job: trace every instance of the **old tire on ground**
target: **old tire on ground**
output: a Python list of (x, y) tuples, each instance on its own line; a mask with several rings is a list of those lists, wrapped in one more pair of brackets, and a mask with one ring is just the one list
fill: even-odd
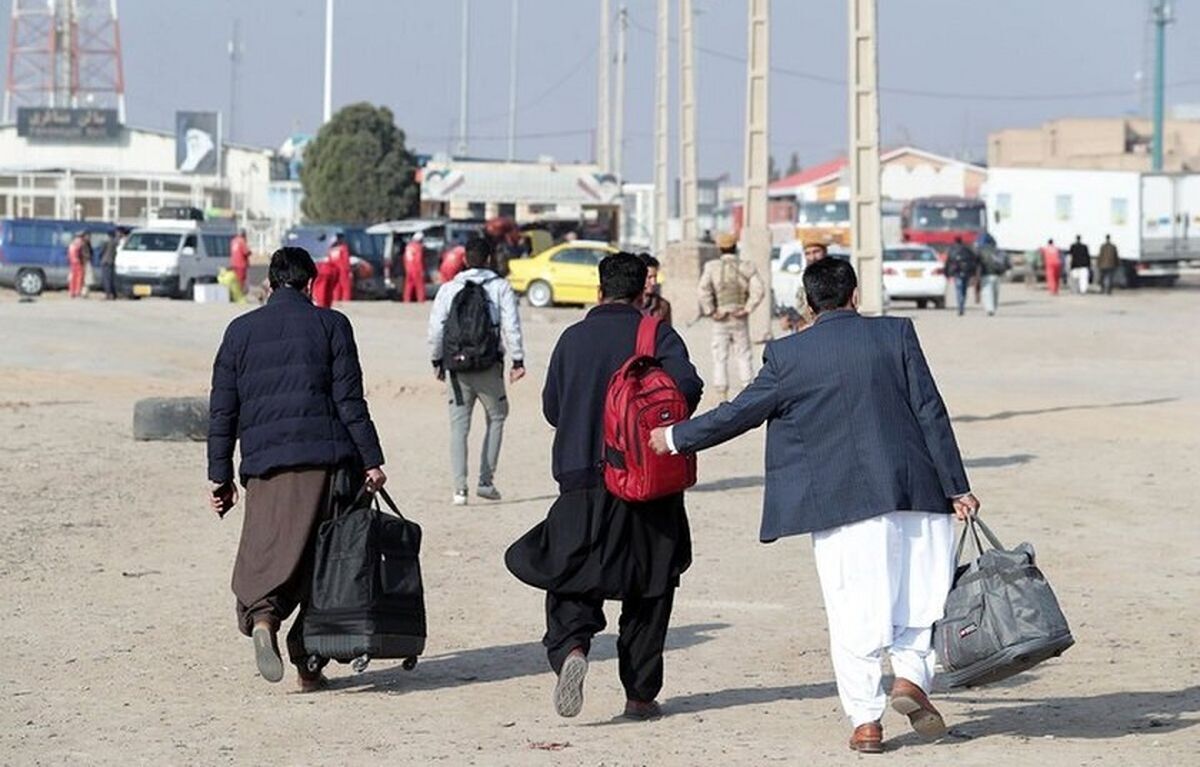
[(140, 400), (135, 404), (133, 419), (133, 435), (136, 440), (153, 441), (201, 441), (207, 439), (209, 414), (207, 398), (198, 397), (180, 397), (176, 398), (151, 398)]

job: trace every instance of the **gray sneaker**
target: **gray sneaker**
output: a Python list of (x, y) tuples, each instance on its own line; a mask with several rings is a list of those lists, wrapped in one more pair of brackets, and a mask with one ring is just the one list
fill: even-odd
[(484, 485), (482, 484), (477, 487), (477, 494), (479, 497), (487, 500), (498, 501), (502, 498), (501, 494), (494, 485), (490, 484)]
[(575, 717), (580, 713), (583, 703), (583, 686), (588, 667), (588, 660), (581, 650), (576, 649), (571, 652), (563, 663), (555, 689), (553, 699), (556, 712), (563, 717)]

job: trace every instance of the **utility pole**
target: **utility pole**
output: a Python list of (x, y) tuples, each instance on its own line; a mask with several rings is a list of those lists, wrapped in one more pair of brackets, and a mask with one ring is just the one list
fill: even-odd
[(697, 160), (695, 135), (696, 127), (694, 38), (693, 29), (694, 18), (692, 0), (679, 0), (680, 26), (680, 149), (681, 156), (680, 175), (680, 213), (683, 241), (690, 243), (697, 240)]
[(508, 162), (513, 162), (515, 158), (516, 114), (517, 108), (517, 73), (519, 6), (519, 0), (512, 0), (510, 38), (510, 68), (508, 137), (507, 158)]
[(666, 250), (668, 210), (667, 206), (668, 118), (669, 17), (669, 0), (658, 0), (657, 7), (656, 42), (656, 101), (654, 130), (655, 136), (654, 167), (654, 247), (656, 255), (662, 255)]
[[(769, 140), (768, 136), (769, 50), (769, 0), (748, 0), (748, 47), (746, 128), (744, 172), (745, 184), (743, 199), (743, 226), (741, 238), (741, 255), (754, 265), (761, 279), (770, 283), (770, 251), (771, 239), (767, 217)], [(750, 318), (752, 339), (765, 340), (771, 337), (771, 303), (769, 299), (761, 302)]]
[(614, 131), (612, 171), (620, 181), (624, 178), (623, 171), (624, 117), (626, 54), (626, 41), (628, 25), (628, 16), (627, 7), (622, 3), (619, 9), (618, 16), (617, 54), (616, 61), (616, 94), (614, 108)]
[(240, 20), (235, 18), (233, 22), (232, 36), (228, 48), (230, 62), (229, 107), (229, 114), (227, 130), (228, 139), (232, 141), (235, 137), (236, 116), (238, 99), (239, 67), (243, 51), (243, 47), (240, 38)]
[(468, 151), (468, 115), (469, 59), (469, 0), (461, 0), (460, 72), (459, 132), (456, 154), (461, 157), (466, 155)]
[(1156, 27), (1155, 36), (1155, 57), (1152, 168), (1153, 172), (1162, 172), (1163, 163), (1165, 77), (1165, 28), (1173, 19), (1173, 12), (1168, 0), (1157, 0), (1153, 12), (1153, 20)]
[(596, 161), (601, 173), (607, 173), (610, 169), (611, 163), (610, 140), (611, 142), (610, 113), (611, 104), (610, 95), (610, 34), (611, 24), (609, 0), (601, 0), (600, 5), (601, 13), (600, 38), (597, 62), (598, 85), (597, 90), (597, 122)]
[(876, 0), (849, 0), (849, 110), (850, 140), (851, 248), (859, 282), (860, 310), (866, 314), (882, 314), (882, 249), (877, 68)]
[(332, 116), (332, 83), (333, 53), (332, 49), (333, 43), (334, 0), (326, 0), (325, 51), (324, 76), (323, 123), (328, 123)]

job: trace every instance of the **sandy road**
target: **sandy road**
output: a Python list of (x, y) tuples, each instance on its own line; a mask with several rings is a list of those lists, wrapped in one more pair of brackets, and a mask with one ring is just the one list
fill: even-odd
[[(568, 722), (555, 718), (549, 700), (552, 682), (538, 644), (542, 628), (539, 595), (508, 576), (500, 557), (506, 545), (543, 515), (554, 490), (549, 473), (550, 430), (540, 419), (537, 397), (549, 350), (576, 310), (526, 312), (531, 377), (516, 386), (498, 482), (506, 501), (452, 509), (449, 498), (445, 397), (425, 361), (423, 308), (390, 304), (352, 304), (373, 412), (382, 433), (393, 489), (424, 530), (431, 645), (415, 672), (381, 661), (360, 676), (336, 667), (332, 692), (307, 697), (257, 679), (248, 642), (236, 633), (228, 584), (241, 514), (217, 522), (203, 509), (204, 445), (134, 443), (130, 437), (131, 404), (144, 395), (205, 393), (212, 353), (234, 308), (166, 302), (70, 302), (57, 296), (25, 305), (0, 292), (0, 469), (6, 485), (0, 510), (0, 639), (7, 651), (0, 669), (0, 764), (402, 764), (557, 765), (851, 763), (828, 657), (820, 596), (807, 539), (757, 544), (763, 434), (755, 433), (701, 457), (701, 483), (689, 496), (696, 560), (677, 597), (660, 722), (638, 725), (613, 722), (622, 705), (611, 632), (597, 644), (582, 717)], [(1007, 286), (1000, 316), (911, 311), (955, 422), (974, 486), (1002, 539), (1033, 541), (1079, 641), (1064, 657), (996, 688), (938, 696), (953, 735), (935, 746), (920, 745), (893, 713), (883, 722), (896, 759), (915, 764), (1175, 765), (1200, 763), (1200, 527), (1191, 502), (1200, 481), (1200, 281), (1174, 290), (1051, 299), (1042, 292)], [(707, 326), (699, 324), (686, 333), (703, 370), (708, 365)], [(555, 753), (530, 746), (570, 743)]]

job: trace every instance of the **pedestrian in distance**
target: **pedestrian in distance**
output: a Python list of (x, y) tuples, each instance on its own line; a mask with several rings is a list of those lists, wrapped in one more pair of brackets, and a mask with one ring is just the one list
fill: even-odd
[(69, 269), (68, 282), (68, 293), (70, 298), (82, 298), (86, 274), (86, 265), (91, 259), (91, 250), (86, 231), (78, 231), (68, 246), (67, 252)]
[(978, 511), (945, 407), (926, 362), (910, 318), (859, 316), (856, 275), (849, 263), (829, 258), (810, 267), (803, 277), (815, 323), (805, 332), (767, 343), (763, 366), (754, 382), (733, 401), (697, 417), (651, 432), (651, 447), (658, 453), (693, 453), (712, 448), (767, 423), (765, 490), (760, 538), (764, 542), (810, 533), (828, 621), (831, 655), (841, 703), (854, 729), (849, 745), (855, 751), (878, 754), (883, 748), (881, 717), (888, 702), (881, 685), (883, 655), (889, 655), (896, 679), (891, 691), (892, 708), (906, 716), (919, 735), (933, 739), (947, 732), (943, 719), (928, 699), (934, 672), (931, 625), (941, 617), (955, 568), (953, 513), (963, 518)]
[(1121, 266), (1117, 247), (1111, 241), (1110, 235), (1106, 234), (1105, 239), (1098, 252), (1097, 265), (1100, 275), (1100, 284), (1103, 295), (1112, 295), (1116, 271)]
[(418, 302), (422, 303), (426, 301), (425, 279), (425, 259), (424, 234), (419, 231), (412, 235), (404, 249), (403, 255), (404, 279), (403, 298), (404, 302)]
[(492, 246), (486, 238), (472, 238), (465, 246), (466, 269), (438, 290), (430, 313), (427, 338), (430, 357), (436, 378), (447, 382), (449, 406), (451, 463), (453, 486), (452, 504), (459, 506), (468, 504), (468, 437), (476, 401), (484, 405), (486, 428), (480, 462), (476, 495), (487, 500), (501, 500), (501, 495), (494, 483), (509, 407), (504, 377), (506, 353), (513, 361), (507, 379), (514, 384), (525, 376), (525, 358), (517, 298), (509, 282), (496, 274), (490, 267), (493, 257)]
[(647, 276), (645, 289), (642, 302), (642, 309), (649, 316), (657, 317), (670, 326), (672, 319), (672, 312), (671, 305), (661, 294), (661, 286), (658, 280), (660, 261), (648, 253), (642, 253), (638, 255), (647, 268)]
[(961, 236), (956, 236), (947, 256), (947, 274), (954, 280), (957, 310), (959, 317), (964, 314), (968, 289), (972, 283), (978, 279), (980, 271), (980, 259), (978, 253), (973, 249), (965, 244)]
[[(645, 316), (640, 307), (646, 282), (646, 265), (634, 254), (623, 252), (607, 256), (600, 264), (599, 305), (561, 334), (552, 354), (543, 391), (543, 414), (555, 430), (551, 467), (560, 491), (545, 520), (511, 545), (505, 557), (508, 569), (523, 582), (545, 591), (546, 631), (543, 641), (551, 668), (558, 676), (553, 697), (556, 713), (567, 718), (578, 715), (583, 705), (583, 689), (592, 637), (605, 629), (604, 600), (622, 601), (617, 648), (619, 676), (626, 696), (625, 717), (642, 720), (661, 715), (656, 699), (663, 685), (663, 652), (676, 586), (691, 561), (691, 540), (682, 492), (638, 504), (622, 500), (608, 491), (604, 477), (604, 437), (605, 399), (611, 377), (631, 356)], [(659, 321), (654, 331), (655, 357), (686, 399), (689, 412), (699, 403), (703, 388), (682, 339), (672, 327)]]
[(337, 302), (344, 302), (352, 300), (354, 279), (351, 258), (351, 253), (343, 233), (339, 231), (334, 236), (334, 241), (329, 250), (327, 260), (336, 270), (334, 279), (333, 300)]
[(1091, 265), (1090, 253), (1087, 245), (1082, 242), (1081, 236), (1077, 235), (1075, 241), (1069, 249), (1070, 267), (1070, 280), (1075, 291), (1081, 295), (1087, 294), (1089, 287), (1089, 276)]
[(247, 292), (247, 278), (250, 259), (252, 254), (247, 239), (247, 233), (245, 229), (239, 229), (236, 235), (231, 239), (230, 246), (229, 269), (236, 275), (238, 284), (243, 295)]
[(749, 384), (754, 376), (749, 328), (749, 316), (764, 298), (765, 288), (753, 264), (740, 259), (737, 252), (737, 240), (732, 234), (722, 234), (717, 238), (720, 257), (705, 264), (702, 271), (698, 288), (701, 313), (713, 320), (712, 343), (714, 369), (712, 381), (714, 390), (723, 402), (727, 398), (729, 387), (728, 366), (731, 356), (742, 388)]
[(449, 283), (461, 272), (466, 268), (465, 247), (461, 242), (446, 249), (442, 254), (439, 267), (439, 276), (443, 284)]
[(1049, 239), (1046, 246), (1042, 247), (1040, 251), (1046, 278), (1047, 288), (1051, 295), (1059, 295), (1063, 263), (1061, 251), (1055, 245), (1053, 239)]
[[(795, 305), (800, 320), (792, 322), (792, 332), (798, 332), (809, 326), (814, 318), (808, 306), (802, 278), (795, 297)], [(809, 241), (804, 244), (804, 268), (806, 269), (813, 264), (828, 257), (828, 245), (821, 241)]]
[(101, 281), (106, 300), (113, 300), (117, 299), (115, 272), (115, 262), (117, 253), (121, 245), (123, 245), (127, 235), (123, 229), (117, 229), (109, 233), (109, 238), (105, 243), (101, 252), (100, 262), (101, 272)]
[(208, 445), (209, 504), (221, 518), (239, 501), (233, 462), (234, 446), (240, 443), (241, 462), (238, 474), (246, 494), (243, 524), (232, 580), (239, 630), (252, 639), (258, 672), (269, 682), (279, 682), (285, 673), (276, 638), (281, 625), (298, 607), (299, 612), (287, 636), (287, 650), (305, 692), (325, 684), (319, 669), (308, 668), (301, 629), (309, 598), (315, 537), (321, 522), (353, 500), (361, 486), (372, 492), (385, 484), (383, 452), (363, 394), (362, 373), (351, 323), (342, 313), (313, 306), (310, 297), (317, 270), (308, 252), (298, 247), (284, 247), (272, 254), (268, 274), (272, 292), (266, 304), (231, 321), (213, 363)]
[(1010, 268), (1010, 262), (1006, 253), (998, 249), (993, 242), (979, 247), (980, 265), (980, 279), (983, 302), (985, 310), (988, 316), (994, 316), (998, 308), (999, 290), (1001, 280), (1003, 276)]

